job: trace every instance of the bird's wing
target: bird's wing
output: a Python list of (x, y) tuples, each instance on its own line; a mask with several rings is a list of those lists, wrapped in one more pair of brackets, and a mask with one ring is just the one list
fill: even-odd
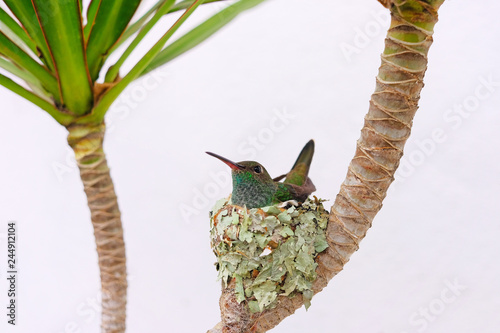
[(281, 175), (277, 177), (273, 178), (273, 181), (278, 182), (280, 181), (288, 175), (289, 174), (284, 174), (282, 175)]
[(301, 186), (293, 184), (288, 184), (286, 183), (282, 184), (288, 188), (289, 192), (292, 196), (292, 198), (278, 198), (282, 201), (284, 201), (294, 199), (301, 202), (304, 202), (310, 194), (316, 190), (315, 186), (314, 185), (309, 177), (307, 177), (305, 183)]

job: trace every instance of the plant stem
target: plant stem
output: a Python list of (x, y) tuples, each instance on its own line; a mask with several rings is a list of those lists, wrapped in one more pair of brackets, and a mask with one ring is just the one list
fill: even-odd
[[(359, 243), (365, 236), (382, 204), (400, 161), (405, 143), (410, 134), (413, 118), (416, 113), (424, 76), (427, 66), (427, 54), (432, 42), (433, 27), (437, 21), (437, 11), (443, 0), (389, 0), (382, 3), (391, 9), (391, 25), (386, 38), (382, 62), (376, 81), (376, 87), (371, 99), (369, 108), (354, 157), (349, 166), (347, 174), (331, 210), (327, 231), (328, 248), (318, 256), (317, 280), (313, 284), (314, 293), (320, 292), (336, 274), (340, 272), (351, 256), (359, 247)], [(242, 315), (238, 313), (240, 309), (235, 306), (234, 297), (227, 297), (227, 291), (223, 291), (220, 303), (222, 324), (208, 332), (214, 333), (219, 332), (229, 333), (244, 332), (261, 333), (270, 330), (303, 305), (302, 294), (292, 298), (281, 296), (276, 307), (253, 316), (248, 323), (248, 313)], [(243, 328), (240, 324), (241, 320), (246, 324)], [(233, 329), (237, 323), (239, 329)]]
[(123, 333), (125, 329), (127, 288), (126, 258), (121, 217), (113, 184), (103, 149), (103, 142), (105, 131), (105, 127), (103, 123), (97, 125), (73, 123), (67, 127), (69, 132), (68, 142), (75, 154), (81, 177), (91, 213), (91, 217), (96, 241), (100, 272), (102, 296), (102, 333)]

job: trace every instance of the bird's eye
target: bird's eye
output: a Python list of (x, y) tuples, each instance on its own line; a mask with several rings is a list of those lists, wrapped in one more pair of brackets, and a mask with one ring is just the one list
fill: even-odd
[(262, 168), (259, 166), (255, 166), (253, 169), (255, 173), (260, 173), (262, 172)]

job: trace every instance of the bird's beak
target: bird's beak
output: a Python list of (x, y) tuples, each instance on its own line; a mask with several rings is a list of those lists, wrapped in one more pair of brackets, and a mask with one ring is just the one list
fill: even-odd
[(240, 170), (244, 169), (244, 166), (233, 162), (228, 159), (216, 154), (210, 152), (206, 152), (207, 154), (212, 156), (215, 157), (223, 162), (228, 165), (231, 169), (236, 170)]

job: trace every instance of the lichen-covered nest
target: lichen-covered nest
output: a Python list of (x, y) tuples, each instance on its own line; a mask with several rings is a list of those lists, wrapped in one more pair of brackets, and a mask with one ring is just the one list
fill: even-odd
[(296, 293), (302, 293), (306, 308), (310, 307), (310, 301), (313, 295), (312, 284), (316, 278), (316, 256), (328, 247), (325, 232), (328, 220), (328, 213), (324, 208), (321, 200), (308, 199), (301, 205), (283, 204), (259, 208), (247, 209), (243, 207), (231, 204), (229, 199), (220, 199), (210, 213), (211, 227), (211, 246), (217, 257), (216, 265), (219, 272), (218, 278), (226, 284), (233, 278), (236, 284), (236, 297), (238, 302), (247, 301), (251, 312), (260, 312), (275, 306), (278, 295), (293, 297)]

